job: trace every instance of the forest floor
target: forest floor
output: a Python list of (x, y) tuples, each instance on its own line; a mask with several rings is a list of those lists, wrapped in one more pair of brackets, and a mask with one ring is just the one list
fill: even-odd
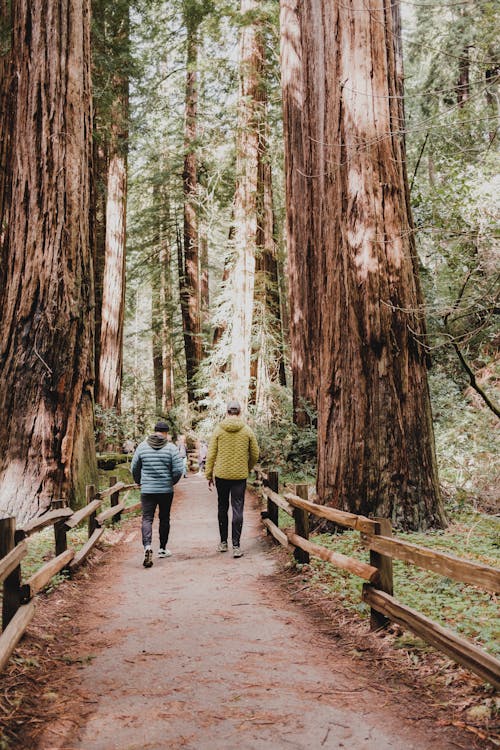
[(403, 750), (490, 747), (483, 732), (471, 733), (457, 714), (460, 694), (436, 688), (433, 693), (414, 670), (404, 669), (404, 657), (391, 651), (376, 634), (355, 632), (332, 610), (327, 614), (319, 601), (304, 597), (302, 578), (285, 569), (282, 555), (263, 534), (257, 500), (250, 492), (247, 496), (241, 560), (217, 552), (216, 496), (201, 477), (191, 475), (176, 487), (169, 544), (174, 556), (155, 560), (153, 569), (143, 569), (139, 517), (123, 523), (120, 530), (108, 533), (112, 544), (96, 554), (90, 564), (40, 603), (34, 623), (3, 676), (0, 697), (1, 749), (66, 750), (163, 750), (167, 748), (193, 750), (257, 750), (261, 748)]

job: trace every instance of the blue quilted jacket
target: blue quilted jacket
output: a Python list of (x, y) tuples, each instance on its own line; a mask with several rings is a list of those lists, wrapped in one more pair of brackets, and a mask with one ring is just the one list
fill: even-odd
[(148, 494), (154, 494), (173, 491), (173, 487), (179, 480), (183, 473), (183, 461), (175, 445), (157, 434), (153, 434), (138, 445), (132, 460), (131, 471), (135, 482), (141, 485), (141, 493)]

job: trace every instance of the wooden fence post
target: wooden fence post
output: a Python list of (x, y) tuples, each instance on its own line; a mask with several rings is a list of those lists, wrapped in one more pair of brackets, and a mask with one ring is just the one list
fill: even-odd
[[(277, 526), (279, 526), (279, 508), (273, 501), (268, 498), (267, 504), (267, 508), (268, 518)], [(268, 478), (267, 482), (267, 486), (274, 492), (278, 493), (279, 489), (279, 475), (278, 471), (274, 471), (268, 470), (267, 473)]]
[[(21, 568), (19, 564), (7, 577), (4, 581), (3, 588), (2, 621), (2, 627), (4, 630), (12, 619), (19, 608), (21, 601)], [(0, 519), (0, 559), (2, 558), (16, 546), (16, 520), (13, 516), (9, 518)]]
[[(110, 504), (112, 508), (119, 504), (119, 492), (114, 492), (110, 497)], [(121, 512), (112, 517), (112, 524), (114, 524), (121, 521)], [(111, 487), (118, 482), (118, 478), (114, 476), (109, 477), (109, 486)]]
[[(371, 550), (370, 553), (370, 564), (378, 568), (380, 576), (380, 583), (376, 585), (378, 589), (392, 596), (393, 594), (393, 569), (392, 558)], [(382, 535), (386, 537), (392, 537), (392, 525), (390, 519), (382, 518), (375, 518), (374, 535)], [(387, 627), (390, 621), (386, 616), (371, 608), (370, 615), (370, 629), (375, 630)]]
[[(293, 514), (295, 525), (295, 533), (303, 538), (308, 539), (309, 537), (309, 520), (308, 513), (306, 510), (299, 508), (294, 508)], [(310, 561), (310, 554), (296, 546), (294, 553), (294, 557), (297, 562), (301, 564), (308, 564)], [(308, 500), (308, 484), (295, 484), (295, 494), (302, 499)]]
[[(54, 523), (55, 551), (55, 555), (58, 556), (67, 550), (67, 529), (65, 525), (65, 520)], [(53, 500), (51, 504), (51, 509), (56, 509), (63, 508), (67, 506), (66, 500), (62, 499), (57, 500)]]
[[(88, 537), (90, 538), (93, 533), (97, 527), (96, 516), (96, 512), (93, 512), (88, 519)], [(87, 505), (95, 499), (95, 485), (86, 485), (86, 503)]]

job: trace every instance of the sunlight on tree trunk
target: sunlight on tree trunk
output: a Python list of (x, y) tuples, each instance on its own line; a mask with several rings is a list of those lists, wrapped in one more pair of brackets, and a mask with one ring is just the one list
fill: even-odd
[[(349, 511), (387, 517), (406, 528), (423, 528), (445, 524), (438, 483), (424, 347), (425, 325), (416, 266), (416, 251), (408, 207), (401, 111), (397, 96), (397, 76), (390, 0), (375, 0), (370, 12), (355, 13), (347, 6), (335, 7), (323, 0), (301, 5), (300, 24), (303, 73), (310, 99), (318, 110), (308, 109), (302, 121), (312, 156), (307, 173), (314, 215), (318, 218), (313, 235), (300, 238), (302, 248), (315, 244), (316, 277), (307, 293), (315, 292), (319, 314), (319, 334), (311, 343), (319, 346), (318, 441), (318, 494), (321, 502)], [(288, 139), (288, 171), (298, 168), (292, 139)], [(292, 328), (305, 312), (300, 305), (292, 313)], [(300, 160), (302, 139), (298, 138)]]
[[(102, 283), (102, 301), (100, 313), (100, 327), (99, 358), (96, 401), (104, 409), (113, 409), (121, 413), (121, 395), (125, 290), (126, 217), (127, 201), (127, 163), (129, 106), (128, 79), (126, 70), (118, 69), (115, 73), (112, 83), (114, 97), (109, 113), (111, 122), (105, 124), (109, 127), (109, 149), (107, 163), (107, 176), (104, 263)], [(121, 55), (129, 52), (129, 3), (124, 3), (113, 15), (107, 30), (114, 45), (119, 44)]]
[[(235, 195), (234, 220), (235, 230), (234, 239), (235, 261), (232, 277), (234, 311), (231, 338), (231, 377), (232, 395), (245, 406), (248, 398), (250, 379), (250, 360), (253, 308), (257, 222), (257, 208), (256, 203), (258, 164), (259, 132), (261, 113), (261, 106), (259, 90), (263, 60), (263, 46), (256, 20), (249, 23), (245, 23), (240, 32), (240, 86), (238, 107), (237, 154), (237, 183)], [(241, 0), (241, 16), (257, 11), (258, 6), (256, 0)]]
[(99, 377), (96, 402), (105, 409), (115, 408), (120, 414), (121, 406), (121, 390), (123, 335), (125, 279), (126, 201), (127, 176), (126, 156), (116, 152), (110, 158), (108, 176), (106, 223), (106, 244), (101, 317)]

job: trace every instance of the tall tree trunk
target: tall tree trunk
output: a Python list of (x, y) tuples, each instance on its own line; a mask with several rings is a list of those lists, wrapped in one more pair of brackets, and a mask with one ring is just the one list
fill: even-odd
[(261, 74), (263, 62), (263, 44), (255, 15), (259, 5), (257, 0), (241, 0), (241, 16), (247, 19), (240, 32), (239, 55), (240, 82), (238, 108), (238, 124), (236, 154), (237, 179), (234, 214), (235, 234), (234, 238), (235, 262), (232, 274), (233, 300), (234, 307), (231, 338), (231, 377), (232, 395), (245, 407), (248, 398), (250, 379), (250, 361), (254, 292), (255, 258), (257, 235), (257, 208), (256, 204), (258, 165), (259, 135), (261, 116)]
[(168, 242), (163, 242), (160, 253), (160, 271), (161, 275), (160, 300), (162, 311), (161, 345), (162, 351), (162, 389), (161, 412), (165, 416), (175, 404), (174, 361), (172, 338), (172, 291), (170, 247)]
[(7, 234), (11, 201), (11, 171), (8, 167), (11, 156), (12, 96), (14, 96), (16, 80), (12, 70), (12, 28), (11, 5), (10, 0), (0, 0), (0, 312), (3, 308), (6, 289), (7, 253)]
[(92, 125), (90, 75), (90, 10), (88, 0), (62, 0), (56, 5), (48, 0), (13, 0), (13, 69), (18, 87), (9, 113), (12, 123), (12, 137), (7, 166), (12, 175), (12, 200), (7, 241), (7, 285), (0, 330), (0, 406), (2, 417), (0, 428), (0, 506), (4, 513), (14, 513), (21, 523), (47, 508), (54, 497), (84, 498), (84, 482), (96, 479), (92, 398), (93, 364), (93, 278), (89, 234), (90, 174)]
[(103, 59), (107, 61), (106, 69), (109, 67), (110, 52), (107, 45), (107, 31), (108, 25), (104, 0), (91, 0), (92, 19), (91, 30), (92, 76), (94, 90), (93, 105), (93, 165), (91, 199), (91, 208), (93, 232), (91, 238), (91, 243), (94, 273), (95, 305), (95, 344), (94, 348), (95, 382), (99, 382), (100, 341), (103, 283), (105, 259), (106, 231), (106, 197), (109, 156), (109, 122), (107, 97), (104, 93), (109, 76), (108, 70), (104, 73)]
[[(232, 254), (226, 254), (221, 282), (221, 286), (224, 287), (230, 281), (233, 262)], [(227, 329), (227, 322), (225, 319), (215, 327), (213, 335), (212, 347), (214, 350), (221, 341), (223, 336)], [(235, 232), (234, 223), (234, 211), (231, 214), (231, 222), (228, 234), (228, 245), (232, 248), (234, 244), (234, 236)]]
[[(486, 101), (491, 119), (491, 123), (489, 127), (489, 140), (491, 144), (494, 141), (500, 128), (500, 117), (498, 77), (500, 73), (500, 65), (495, 67), (490, 68), (485, 71), (485, 93)], [(490, 49), (490, 59), (494, 59), (494, 50)]]
[[(106, 210), (107, 178), (109, 167), (108, 141), (107, 137), (102, 139), (94, 139), (93, 148), (92, 208), (93, 214), (93, 234), (91, 242), (94, 272), (95, 302), (95, 375), (96, 383), (99, 382), (100, 349), (101, 337), (101, 323), (103, 304), (103, 286), (106, 251)], [(99, 118), (95, 116), (95, 127), (99, 128)]]
[[(308, 109), (306, 123), (316, 168), (309, 173), (315, 215), (322, 219), (314, 238), (318, 262), (316, 272), (320, 279), (318, 433), (318, 494), (321, 502), (349, 511), (388, 517), (403, 528), (423, 528), (445, 524), (438, 484), (424, 344), (425, 327), (415, 261), (416, 253), (407, 200), (408, 191), (404, 166), (404, 143), (399, 136), (401, 112), (399, 103), (390, 0), (375, 0), (371, 13), (356, 13), (348, 5), (334, 6), (325, 0), (309, 0), (301, 6), (300, 18), (304, 75), (310, 97), (320, 104), (314, 119)], [(303, 313), (299, 307), (291, 316)]]
[(201, 318), (202, 328), (208, 328), (210, 320), (209, 309), (210, 305), (209, 286), (209, 263), (208, 238), (205, 225), (200, 235), (200, 298)]
[(103, 277), (100, 340), (99, 379), (97, 393), (97, 402), (105, 409), (115, 408), (119, 414), (121, 410), (121, 387), (123, 352), (123, 334), (125, 291), (126, 200), (127, 188), (127, 160), (123, 145), (116, 147), (117, 143), (113, 137), (111, 144), (111, 153), (109, 162), (106, 210), (106, 231), (105, 260)]
[(462, 109), (470, 98), (470, 49), (469, 45), (466, 45), (463, 50), (459, 62), (459, 66), (457, 84), (457, 102), (459, 107)]
[[(110, 113), (109, 156), (107, 178), (105, 236), (105, 257), (103, 274), (98, 377), (96, 402), (104, 409), (114, 408), (120, 414), (123, 352), (123, 335), (125, 292), (125, 262), (126, 228), (128, 127), (129, 108), (128, 79), (126, 71), (116, 69), (113, 81), (114, 98)], [(128, 50), (129, 38), (129, 12), (128, 3), (124, 3), (112, 16), (109, 31), (114, 45), (118, 47), (117, 60), (123, 60), (123, 50)]]
[(269, 151), (269, 137), (267, 119), (267, 98), (263, 86), (262, 101), (263, 114), (259, 137), (259, 154), (257, 196), (257, 219), (255, 283), (254, 298), (253, 348), (251, 366), (251, 377), (250, 400), (257, 405), (261, 413), (268, 412), (266, 401), (270, 382), (282, 382), (284, 366), (280, 300), (279, 292), (272, 182), (272, 172)]
[(319, 287), (321, 277), (316, 256), (316, 238), (321, 226), (320, 207), (317, 197), (322, 180), (318, 172), (318, 166), (313, 160), (319, 142), (324, 142), (322, 106), (325, 100), (314, 95), (320, 89), (315, 78), (322, 75), (321, 65), (323, 50), (318, 53), (318, 66), (303, 65), (303, 44), (314, 45), (309, 37), (315, 33), (319, 14), (312, 14), (310, 24), (303, 32), (299, 12), (300, 0), (281, 0), (281, 63), (285, 158), (285, 176), (287, 203), (287, 220), (286, 224), (289, 280), (291, 361), (293, 388), (294, 421), (301, 426), (308, 423), (307, 404), (316, 409), (318, 381), (319, 319)]
[(159, 216), (158, 245), (159, 249), (158, 262), (152, 281), (153, 289), (153, 319), (152, 323), (153, 335), (153, 363), (157, 414), (166, 415), (174, 404), (173, 354), (172, 347), (172, 288), (169, 221), (170, 217), (170, 211), (168, 197), (163, 196), (163, 190), (159, 189), (154, 192), (157, 197), (156, 206)]
[(186, 371), (188, 402), (195, 401), (195, 377), (203, 355), (201, 331), (199, 250), (199, 236), (197, 210), (197, 194), (198, 190), (197, 175), (197, 109), (198, 93), (197, 86), (198, 26), (186, 16), (186, 23), (188, 32), (187, 43), (186, 105), (185, 118), (184, 145), (185, 152), (183, 178), (184, 200), (184, 265), (181, 292), (183, 324), (186, 360)]

